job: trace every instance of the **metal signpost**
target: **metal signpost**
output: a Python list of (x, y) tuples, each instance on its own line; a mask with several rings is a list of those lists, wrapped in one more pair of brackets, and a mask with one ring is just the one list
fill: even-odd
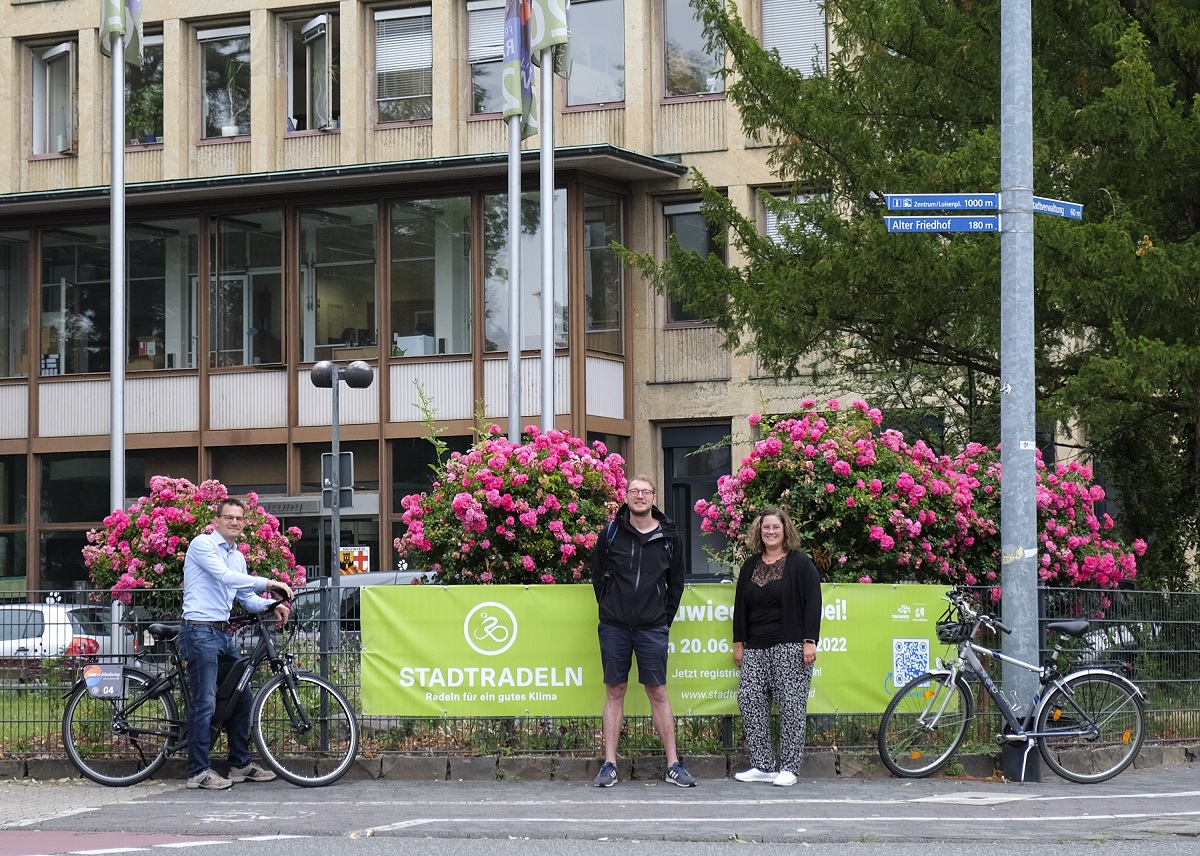
[[(353, 502), (353, 458), (345, 459), (340, 451), (340, 405), (339, 398), (340, 384), (344, 380), (350, 388), (368, 388), (373, 380), (373, 369), (364, 361), (354, 361), (342, 369), (333, 362), (326, 360), (315, 364), (310, 373), (310, 380), (315, 387), (330, 389), (332, 394), (331, 443), (328, 471), (323, 473), (322, 494), (331, 512), (330, 588), (332, 594), (322, 600), (322, 632), (331, 634), (323, 637), (323, 652), (327, 652), (340, 637), (331, 633), (332, 621), (340, 617), (340, 510), (344, 502), (349, 507)], [(351, 483), (344, 489), (342, 485), (344, 472), (349, 476)], [(340, 466), (334, 466), (333, 461), (338, 461)], [(324, 657), (321, 664), (324, 671)]]
[[(1036, 445), (1033, 294), (1033, 213), (1082, 220), (1082, 204), (1031, 195), (1031, 143), (1003, 142), (1014, 134), (1011, 125), (1019, 125), (1016, 135), (1031, 138), (1031, 129), (1008, 116), (1010, 112), (1024, 115), (1021, 109), (1003, 111), (1002, 132), (1002, 193), (884, 194), (889, 211), (918, 212), (884, 218), (889, 233), (916, 234), (972, 233), (1001, 233), (1001, 462), (1005, 486), (1001, 494), (1002, 583), (1006, 617), (1015, 632), (1004, 644), (1005, 651), (1025, 662), (1038, 662), (1036, 579)], [(1008, 778), (1040, 781), (1040, 764), (1025, 751), (1033, 746), (1003, 745), (1002, 764)], [(1032, 705), (1037, 686), (1034, 676), (1005, 665), (1002, 685), (1018, 699)], [(1010, 153), (1027, 148), (1030, 158), (1013, 158)], [(978, 212), (990, 212), (951, 215), (937, 212)]]

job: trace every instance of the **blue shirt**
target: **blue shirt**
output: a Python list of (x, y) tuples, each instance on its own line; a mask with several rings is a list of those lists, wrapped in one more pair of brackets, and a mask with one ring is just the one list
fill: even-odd
[(227, 621), (235, 597), (248, 612), (257, 613), (273, 605), (274, 601), (254, 594), (267, 589), (267, 578), (248, 575), (244, 557), (235, 545), (231, 547), (217, 531), (196, 536), (188, 548), (183, 569), (184, 585), (183, 618), (187, 620), (210, 621)]

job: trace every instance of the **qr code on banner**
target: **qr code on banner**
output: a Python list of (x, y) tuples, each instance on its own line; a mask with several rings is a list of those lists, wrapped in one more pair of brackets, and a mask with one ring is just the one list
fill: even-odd
[(893, 638), (893, 678), (894, 686), (900, 687), (929, 670), (930, 642), (925, 638), (917, 638), (911, 639)]

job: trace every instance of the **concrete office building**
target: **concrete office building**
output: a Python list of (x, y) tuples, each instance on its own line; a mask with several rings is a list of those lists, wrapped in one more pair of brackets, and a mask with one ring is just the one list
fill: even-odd
[[(127, 494), (140, 495), (152, 474), (221, 479), (237, 495), (253, 490), (286, 523), (304, 529), (299, 559), (315, 567), (327, 553), (329, 514), (320, 508), (320, 454), (330, 446), (330, 394), (308, 380), (313, 361), (364, 359), (376, 369), (372, 387), (341, 392), (341, 448), (355, 453), (356, 503), (342, 514), (342, 543), (370, 546), (374, 570), (393, 566), (400, 497), (426, 484), (431, 453), (418, 400), (421, 389), (453, 443), (469, 443), (474, 414), (508, 426), (507, 353), (513, 343), (523, 349), (523, 423), (539, 423), (540, 275), (536, 137), (526, 142), (522, 330), (508, 329), (506, 129), (498, 111), (504, 0), (285, 2), (145, 0), (145, 62), (128, 70), (125, 157), (127, 192), (127, 341), (111, 342), (109, 261), (110, 65), (99, 49), (97, 0), (13, 0), (0, 7), (0, 355), (0, 589), (69, 588), (87, 579), (79, 548), (109, 510), (110, 366), (125, 360)], [(620, 265), (609, 243), (660, 253), (669, 232), (699, 249), (711, 241), (685, 174), (694, 166), (751, 212), (759, 208), (755, 190), (771, 186), (766, 147), (744, 135), (687, 0), (573, 0), (570, 80), (556, 80), (555, 424), (580, 436), (601, 439), (660, 480), (660, 504), (686, 525), (694, 570), (707, 568), (691, 507), (730, 467), (729, 452), (685, 458), (688, 451), (739, 428), (765, 397), (784, 407), (802, 392), (760, 376), (753, 359), (724, 351), (717, 331), (681, 311)], [(825, 44), (825, 23), (816, 0), (740, 0), (741, 15), (790, 63), (807, 68)]]

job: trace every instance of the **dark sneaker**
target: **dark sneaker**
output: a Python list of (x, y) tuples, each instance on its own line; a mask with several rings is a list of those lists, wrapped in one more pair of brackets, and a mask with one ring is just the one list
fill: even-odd
[(230, 788), (233, 783), (230, 779), (224, 778), (211, 769), (208, 769), (199, 774), (188, 779), (186, 786), (189, 789), (201, 789), (222, 790)]
[(681, 762), (677, 762), (668, 769), (665, 780), (681, 787), (694, 787), (697, 783), (694, 777), (689, 773)]
[(252, 761), (248, 766), (239, 768), (235, 767), (231, 768), (229, 778), (233, 783), (250, 782), (266, 782), (274, 780), (277, 776), (274, 772), (264, 769)]
[(611, 787), (617, 783), (618, 779), (618, 772), (616, 764), (611, 762), (605, 762), (594, 780), (595, 787)]

